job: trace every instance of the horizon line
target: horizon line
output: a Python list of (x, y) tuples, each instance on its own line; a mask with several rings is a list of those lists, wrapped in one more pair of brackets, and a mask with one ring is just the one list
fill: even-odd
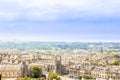
[(0, 42), (69, 42), (67, 43), (71, 42), (69, 43), (76, 42), (87, 42), (85, 43), (89, 42), (87, 43), (91, 42), (95, 42), (95, 43), (99, 42), (103, 42), (103, 43), (105, 42), (108, 43), (106, 42), (110, 43), (108, 42), (120, 43), (120, 40), (81, 40), (77, 41), (73, 40), (55, 40), (53, 41), (49, 40), (51, 41), (47, 40), (42, 41), (44, 40), (0, 40)]

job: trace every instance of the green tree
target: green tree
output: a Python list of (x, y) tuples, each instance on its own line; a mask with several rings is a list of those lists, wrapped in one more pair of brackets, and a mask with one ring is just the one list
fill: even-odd
[(39, 78), (38, 80), (45, 80), (43, 78)]
[(31, 68), (32, 78), (40, 78), (42, 73), (42, 72), (41, 68), (37, 66), (34, 66)]
[(118, 66), (120, 64), (119, 61), (120, 60), (114, 60), (114, 62), (110, 63), (110, 65), (114, 65)]
[(78, 79), (81, 80), (82, 78), (82, 76), (79, 76)]
[(53, 79), (57, 80), (61, 80), (61, 79), (58, 74), (54, 73), (55, 72), (50, 72), (48, 76), (48, 80), (53, 80)]
[(44, 80), (44, 78), (40, 78), (39, 80)]
[(28, 77), (24, 77), (26, 78), (20, 78), (17, 80), (32, 80)]

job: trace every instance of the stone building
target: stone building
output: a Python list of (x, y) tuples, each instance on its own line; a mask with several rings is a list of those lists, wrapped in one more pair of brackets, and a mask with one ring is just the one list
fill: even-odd
[(3, 80), (4, 79), (7, 78), (5, 79), (12, 78), (16, 78), (16, 79), (20, 77), (23, 77), (24, 76), (23, 73), (24, 75), (23, 70), (24, 70), (22, 65), (0, 65), (0, 74)]
[(110, 79), (108, 78), (116, 79), (120, 79), (120, 68), (116, 66), (117, 67), (110, 67), (98, 66), (86, 65), (83, 65), (79, 66), (72, 66), (69, 70), (70, 77), (72, 74), (73, 77), (77, 75), (80, 76), (92, 76), (94, 78)]

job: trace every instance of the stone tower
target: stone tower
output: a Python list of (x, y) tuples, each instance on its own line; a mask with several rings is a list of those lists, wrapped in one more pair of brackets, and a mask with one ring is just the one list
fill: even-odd
[(23, 77), (27, 76), (28, 74), (28, 66), (25, 64), (27, 63), (23, 61), (22, 63), (23, 69)]
[(56, 56), (55, 59), (55, 72), (58, 74), (62, 74), (62, 69), (61, 60), (61, 56)]

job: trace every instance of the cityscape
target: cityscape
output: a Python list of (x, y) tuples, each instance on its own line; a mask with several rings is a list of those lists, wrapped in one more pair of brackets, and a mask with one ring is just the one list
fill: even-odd
[(0, 0), (0, 80), (120, 80), (120, 0)]
[[(19, 42), (1, 42), (0, 54), (0, 68), (1, 80), (31, 80), (29, 78), (38, 78), (35, 80), (54, 80), (53, 76), (53, 79), (49, 79), (49, 76), (51, 72), (53, 72), (55, 77), (56, 74), (55, 80), (84, 80), (88, 79), (97, 80), (119, 80), (120, 78), (120, 43), (108, 42), (95, 42), (93, 43), (87, 42), (81, 43), (83, 42), (68, 42), (70, 43), (64, 42)], [(35, 71), (34, 72), (33, 67), (37, 67), (38, 68), (38, 72)], [(26, 78), (27, 79), (24, 79), (22, 78)], [(57, 78), (58, 76), (59, 78), (59, 79)], [(27, 47), (26, 45), (27, 43)], [(40, 68), (40, 72), (39, 70)]]

